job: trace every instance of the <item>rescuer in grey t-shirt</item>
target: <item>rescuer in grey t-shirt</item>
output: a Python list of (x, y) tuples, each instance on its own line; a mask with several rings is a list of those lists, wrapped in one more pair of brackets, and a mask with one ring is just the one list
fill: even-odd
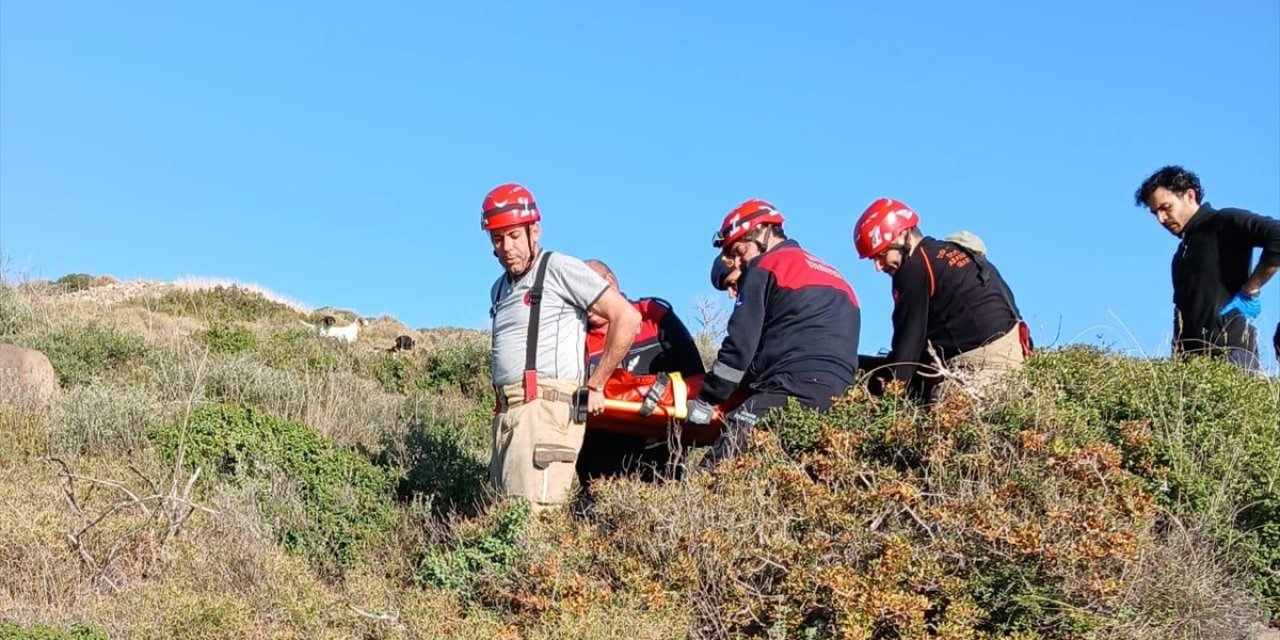
[(531, 308), (528, 297), (541, 260), (549, 260), (545, 277), (536, 359), (539, 378), (584, 380), (585, 360), (585, 337), (587, 329), (587, 311), (608, 289), (608, 283), (578, 259), (557, 253), (548, 256), (543, 250), (524, 275), (514, 282), (506, 273), (492, 286), (493, 314), (493, 345), (492, 376), (495, 385), (502, 386), (519, 382), (522, 378), (525, 365), (527, 336)]
[[(509, 184), (496, 187), (486, 196), (482, 208), (482, 229), (489, 234), (494, 254), (505, 271), (490, 291), (493, 349), (491, 370), (497, 399), (490, 467), (491, 482), (501, 495), (525, 497), (541, 508), (566, 502), (575, 472), (575, 463), (584, 435), (584, 423), (573, 419), (574, 391), (586, 385), (588, 413), (599, 413), (604, 407), (603, 386), (628, 350), (639, 326), (639, 315), (629, 302), (577, 258), (542, 251), (539, 247), (541, 215), (531, 194), (521, 185)], [(586, 320), (588, 310), (611, 322), (600, 367), (584, 381)], [(533, 362), (526, 364), (533, 302), (531, 292), (540, 271), (545, 265)]]

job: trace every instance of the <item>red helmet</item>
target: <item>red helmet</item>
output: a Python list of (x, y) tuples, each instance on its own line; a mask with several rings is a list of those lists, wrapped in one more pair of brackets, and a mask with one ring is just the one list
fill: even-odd
[(532, 224), (540, 221), (540, 214), (532, 194), (522, 185), (512, 183), (501, 185), (492, 189), (485, 197), (482, 206), (482, 231), (492, 231), (514, 226)]
[(777, 211), (771, 203), (760, 199), (749, 199), (738, 206), (725, 217), (720, 228), (713, 237), (713, 247), (722, 248), (739, 240), (753, 229), (762, 224), (773, 224), (781, 226), (785, 221), (781, 213)]
[(892, 198), (881, 198), (872, 203), (864, 212), (855, 225), (853, 233), (854, 242), (858, 255), (862, 258), (873, 258), (888, 248), (896, 237), (903, 231), (917, 227), (919, 223), (919, 215), (903, 203)]

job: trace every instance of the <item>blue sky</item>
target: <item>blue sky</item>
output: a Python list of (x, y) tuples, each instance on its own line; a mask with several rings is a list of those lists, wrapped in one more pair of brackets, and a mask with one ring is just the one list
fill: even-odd
[[(853, 254), (849, 230), (863, 207), (882, 194), (900, 198), (921, 212), (925, 232), (940, 237), (963, 227), (983, 236), (1042, 344), (1085, 341), (1166, 353), (1171, 322), (1169, 260), (1177, 241), (1131, 202), (1139, 181), (1161, 165), (1178, 162), (1200, 173), (1209, 202), (1280, 216), (1280, 2), (1156, 2), (510, 3), (80, 3), (4, 0), (0, 5), (0, 246), (10, 271), (51, 279), (72, 271), (161, 280), (196, 275), (251, 281), (313, 305), (336, 305), (368, 315), (392, 314), (413, 326), (485, 326), (488, 287), (500, 270), (478, 225), (481, 197), (494, 184), (520, 180), (533, 190), (544, 212), (544, 245), (613, 264), (629, 294), (666, 296), (688, 318), (698, 298), (709, 295), (710, 236), (727, 210), (750, 196), (771, 199), (787, 216), (790, 235), (844, 272), (863, 302), (863, 352), (887, 346), (891, 333), (889, 280)], [(1280, 314), (1280, 281), (1265, 289), (1263, 333), (1269, 337)]]

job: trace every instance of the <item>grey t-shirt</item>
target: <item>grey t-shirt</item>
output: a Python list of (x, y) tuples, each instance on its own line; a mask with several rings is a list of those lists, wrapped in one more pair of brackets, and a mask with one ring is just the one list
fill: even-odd
[[(545, 379), (575, 380), (585, 378), (585, 346), (587, 309), (607, 290), (608, 284), (580, 259), (554, 252), (547, 266), (541, 307), (536, 360), (538, 377)], [(492, 376), (494, 384), (500, 386), (517, 383), (523, 379), (528, 329), (531, 308), (528, 296), (541, 261), (547, 257), (544, 250), (521, 278), (512, 284), (507, 274), (502, 275), (491, 288), (492, 346)]]

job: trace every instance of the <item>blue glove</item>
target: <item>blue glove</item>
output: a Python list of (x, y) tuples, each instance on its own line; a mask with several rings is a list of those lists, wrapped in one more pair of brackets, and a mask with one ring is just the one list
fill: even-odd
[(1261, 314), (1261, 305), (1260, 300), (1256, 297), (1250, 298), (1245, 296), (1241, 293), (1237, 293), (1220, 311), (1220, 315), (1224, 316), (1233, 311), (1237, 311), (1242, 315), (1251, 320), (1255, 319)]
[(688, 403), (686, 422), (696, 425), (708, 425), (712, 418), (714, 406), (700, 399), (694, 399)]

